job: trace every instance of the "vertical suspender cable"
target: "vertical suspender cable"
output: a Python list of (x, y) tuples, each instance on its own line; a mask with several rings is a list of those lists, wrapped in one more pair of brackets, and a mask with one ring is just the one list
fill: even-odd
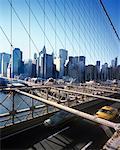
[(11, 34), (10, 32), (11, 40), (11, 53), (12, 51), (12, 0), (11, 1), (10, 9), (11, 11), (11, 32), (10, 30)]
[(55, 31), (54, 29), (55, 33), (55, 46), (54, 44), (55, 48), (55, 51), (53, 51), (53, 54), (56, 55), (55, 52), (57, 51), (56, 48), (56, 0), (55, 1), (55, 14), (54, 12), (55, 20)]
[(75, 52), (74, 49), (74, 36), (73, 29), (74, 31), (73, 24), (73, 14), (74, 16), (73, 11), (73, 0), (72, 1), (71, 3), (72, 7), (72, 21), (71, 19), (72, 23), (72, 51)]
[(65, 39), (64, 37), (65, 43), (65, 50), (66, 48), (66, 0), (64, 0), (64, 33)]
[[(79, 29), (77, 30), (79, 31), (78, 33), (79, 41), (78, 39), (79, 43), (79, 57), (80, 55), (80, 14), (79, 12), (78, 17), (79, 21), (78, 22)], [(80, 4), (79, 0), (78, 2), (79, 8), (81, 7)]]
[(30, 39), (31, 33), (31, 21), (30, 8), (31, 7), (30, 0), (29, 1), (29, 60), (31, 57), (31, 37)]
[(12, 0), (11, 1), (10, 9), (11, 11), (11, 22), (10, 20), (11, 24), (11, 31), (10, 32), (11, 40), (10, 53), (11, 55), (10, 62), (9, 66), (10, 64), (9, 68), (9, 72), (10, 70), (9, 75), (10, 79), (11, 78), (12, 64), (13, 59), (12, 58), (13, 56), (12, 51), (13, 47), (12, 42), (12, 16), (13, 18), (12, 13)]
[[(46, 49), (43, 55), (44, 55), (44, 72), (43, 72), (43, 77), (46, 79), (46, 65), (48, 65), (46, 64)], [(45, 13), (46, 13), (46, 10), (45, 10), (45, 0), (44, 0), (44, 4), (43, 5), (44, 5), (44, 29), (43, 30), (44, 30), (44, 47), (46, 43), (45, 43), (46, 28), (45, 28), (46, 26), (45, 26), (45, 16), (46, 14)], [(45, 48), (45, 47), (44, 48)]]
[(46, 30), (45, 23), (45, 0), (44, 1), (44, 46), (46, 44), (45, 41), (45, 34)]

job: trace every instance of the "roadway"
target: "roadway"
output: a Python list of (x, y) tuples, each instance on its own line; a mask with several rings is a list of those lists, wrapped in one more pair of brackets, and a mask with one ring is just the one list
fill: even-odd
[[(41, 125), (33, 129), (23, 133), (19, 135), (17, 135), (13, 137), (3, 141), (1, 147), (2, 145), (2, 149), (8, 149), (15, 150), (13, 149), (19, 150), (17, 149), (41, 150), (51, 150), (74, 149), (80, 149), (89, 143), (92, 142), (91, 145), (94, 149), (100, 149), (109, 138), (105, 135), (104, 131), (98, 126), (89, 122), (84, 121), (86, 120), (81, 120), (77, 119), (75, 120), (70, 122), (56, 128), (51, 128), (49, 129)], [(101, 138), (102, 136), (102, 140)]]
[[(2, 141), (1, 146), (2, 149), (15, 149), (19, 150), (24, 149), (34, 150), (38, 149), (43, 150), (57, 150), (68, 149), (73, 150), (71, 149), (77, 150), (82, 149), (84, 150), (87, 146), (88, 148), (86, 149), (98, 149), (102, 148), (102, 147), (109, 138), (105, 133), (101, 126), (90, 121), (77, 117), (75, 117), (75, 119), (64, 124), (54, 127), (47, 128), (42, 124), (31, 129), (23, 132), (18, 135), (13, 136), (6, 139)], [(95, 105), (89, 108), (82, 110), (83, 111), (91, 114), (95, 114), (96, 111), (100, 108), (105, 105), (112, 105), (116, 102), (110, 102), (103, 100), (105, 101), (101, 101), (101, 103)]]

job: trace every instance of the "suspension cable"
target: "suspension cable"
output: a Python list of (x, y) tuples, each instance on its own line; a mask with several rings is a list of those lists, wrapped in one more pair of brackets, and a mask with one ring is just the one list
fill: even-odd
[(116, 30), (114, 25), (113, 24), (109, 14), (108, 13), (102, 1), (103, 0), (99, 0), (100, 3), (109, 21), (111, 26), (112, 26), (113, 29), (117, 37), (117, 38), (119, 41), (120, 43), (120, 38)]
[(13, 6), (10, 1), (11, 0), (8, 0), (8, 1), (12, 8), (15, 14), (23, 27), (26, 33), (27, 33), (31, 40), (34, 46), (38, 52), (39, 52), (39, 51), (35, 43), (31, 37), (24, 24), (20, 18), (18, 14)]

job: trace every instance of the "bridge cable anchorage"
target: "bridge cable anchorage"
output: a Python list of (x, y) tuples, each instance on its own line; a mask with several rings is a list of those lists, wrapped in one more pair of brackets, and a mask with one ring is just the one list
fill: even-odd
[(30, 94), (29, 93), (18, 90), (15, 90), (16, 92), (21, 94), (24, 95), (25, 95), (32, 98), (47, 104), (53, 106), (62, 110), (64, 110), (73, 114), (89, 120), (95, 122), (99, 124), (103, 124), (103, 125), (116, 129), (114, 130), (118, 129), (118, 128), (120, 125), (120, 124), (108, 121), (109, 120), (105, 120), (89, 114), (82, 112), (78, 110), (76, 110), (72, 108), (70, 108), (66, 106), (64, 106), (55, 102), (47, 100), (43, 98)]

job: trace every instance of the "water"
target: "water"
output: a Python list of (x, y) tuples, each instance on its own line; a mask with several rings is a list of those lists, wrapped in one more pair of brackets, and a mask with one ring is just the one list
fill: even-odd
[[(14, 108), (15, 110), (19, 110), (27, 108), (30, 108), (32, 105), (32, 100), (34, 101), (34, 106), (38, 106), (43, 105), (43, 103), (39, 101), (35, 100), (33, 100), (32, 98), (19, 94), (15, 94), (14, 99)], [(12, 111), (13, 101), (13, 97), (12, 93), (6, 93), (0, 92), (0, 104), (1, 102), (0, 109), (0, 114), (2, 114), (6, 113), (10, 111)]]
[[(40, 116), (46, 113), (47, 113), (46, 105), (41, 102), (26, 96), (16, 93), (14, 97), (15, 98), (13, 99), (13, 95), (12, 91), (10, 94), (10, 92), (6, 93), (4, 92), (0, 92), (0, 115), (11, 112), (13, 109), (13, 100), (14, 100), (14, 110), (20, 111), (21, 110), (28, 108), (28, 109), (32, 107), (33, 106), (43, 106), (42, 108), (36, 109), (33, 111), (33, 114), (31, 110), (30, 110), (20, 113), (15, 114), (14, 119), (14, 121), (15, 123), (23, 121), (30, 119), (32, 119), (32, 117), (35, 117)], [(0, 126), (4, 126), (8, 125), (12, 123), (12, 119), (13, 117), (14, 116), (10, 115), (6, 117), (0, 117)], [(53, 110), (53, 107), (51, 106), (48, 107), (49, 111)]]

